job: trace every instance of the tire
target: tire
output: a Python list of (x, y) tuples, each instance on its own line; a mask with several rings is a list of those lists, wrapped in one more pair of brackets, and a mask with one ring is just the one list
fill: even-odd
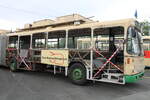
[(70, 79), (72, 82), (73, 83), (79, 85), (83, 85), (87, 82), (86, 77), (86, 69), (83, 65), (79, 63), (74, 63), (76, 64), (71, 65), (69, 69), (69, 74), (68, 75)]
[(14, 58), (12, 58), (10, 62), (10, 66), (9, 66), (11, 71), (14, 72), (18, 71), (17, 70), (17, 60)]

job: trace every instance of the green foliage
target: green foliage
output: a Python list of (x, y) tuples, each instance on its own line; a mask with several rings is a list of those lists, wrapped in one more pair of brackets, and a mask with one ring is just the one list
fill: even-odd
[(144, 22), (141, 22), (142, 28), (142, 32), (143, 30), (144, 35), (150, 35), (149, 31), (150, 33), (150, 22), (146, 21), (142, 21)]

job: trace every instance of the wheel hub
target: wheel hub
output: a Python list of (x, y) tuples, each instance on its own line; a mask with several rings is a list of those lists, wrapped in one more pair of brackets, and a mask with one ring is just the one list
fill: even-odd
[(82, 71), (79, 69), (75, 69), (73, 72), (73, 79), (78, 80), (82, 78)]

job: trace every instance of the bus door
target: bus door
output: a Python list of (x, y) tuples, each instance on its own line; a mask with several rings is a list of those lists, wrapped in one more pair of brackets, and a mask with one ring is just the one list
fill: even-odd
[(19, 43), (19, 48), (18, 53), (19, 51), (18, 57), (19, 67), (23, 68), (22, 67), (24, 68), (31, 69), (30, 66), (32, 64), (28, 63), (31, 61), (29, 61), (30, 55), (30, 48), (31, 36), (29, 35), (27, 36), (20, 36)]
[[(95, 42), (95, 47), (104, 57), (102, 58), (106, 59), (105, 58), (109, 59), (117, 49), (118, 47), (119, 49), (119, 50), (116, 55), (115, 54), (111, 60), (111, 62), (112, 62), (117, 65), (119, 65), (122, 70), (123, 70), (124, 57), (123, 59), (124, 56), (123, 51), (123, 38), (122, 38), (124, 34), (123, 35), (124, 28), (122, 27), (113, 27), (111, 28), (106, 28), (102, 29), (100, 28), (95, 30), (94, 37), (96, 41)], [(102, 56), (97, 56), (100, 57)]]

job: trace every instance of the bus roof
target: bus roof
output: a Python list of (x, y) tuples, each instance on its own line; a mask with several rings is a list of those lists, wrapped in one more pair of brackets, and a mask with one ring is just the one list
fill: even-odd
[(20, 36), (35, 34), (35, 33), (48, 32), (54, 31), (65, 30), (75, 29), (90, 28), (95, 28), (99, 27), (97, 28), (104, 27), (111, 27), (124, 26), (134, 24), (133, 21), (134, 23), (135, 19), (131, 18), (127, 19), (124, 19), (111, 21), (97, 22), (93, 22), (95, 21), (88, 23), (81, 24), (75, 25), (67, 25), (56, 27), (49, 26), (45, 27), (35, 28), (34, 29), (22, 30), (7, 34), (9, 36), (21, 35)]

